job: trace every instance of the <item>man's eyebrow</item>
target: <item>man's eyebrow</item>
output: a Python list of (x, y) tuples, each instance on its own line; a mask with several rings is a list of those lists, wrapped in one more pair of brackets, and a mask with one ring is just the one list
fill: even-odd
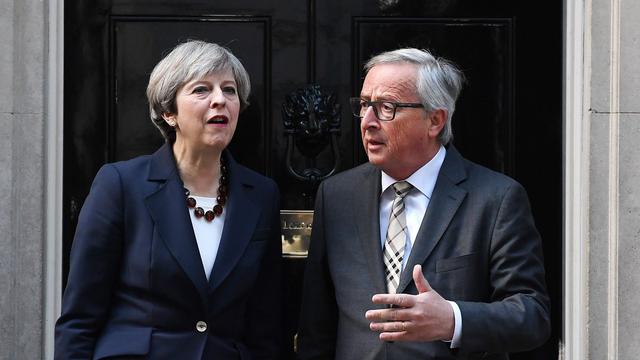
[(360, 96), (361, 99), (371, 102), (377, 102), (375, 103), (386, 102), (396, 102), (397, 100), (393, 98), (386, 96), (382, 96), (376, 97), (376, 99), (375, 101), (371, 101), (371, 97), (367, 96)]

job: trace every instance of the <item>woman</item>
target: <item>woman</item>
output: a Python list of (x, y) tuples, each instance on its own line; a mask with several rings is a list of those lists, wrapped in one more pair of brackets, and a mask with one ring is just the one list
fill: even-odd
[(246, 107), (250, 86), (248, 75), (238, 59), (223, 47), (200, 41), (189, 41), (178, 46), (157, 64), (150, 77), (147, 92), (152, 120), (168, 141), (154, 154), (103, 166), (98, 173), (81, 212), (72, 248), (69, 277), (62, 304), (62, 313), (56, 324), (55, 359), (131, 359), (278, 359), (281, 336), (279, 194), (274, 182), (236, 163), (225, 149), (231, 140), (237, 124), (239, 112)]

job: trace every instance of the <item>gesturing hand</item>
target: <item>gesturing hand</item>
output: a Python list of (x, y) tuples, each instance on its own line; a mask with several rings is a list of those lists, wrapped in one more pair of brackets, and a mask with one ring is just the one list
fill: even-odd
[(415, 265), (413, 272), (413, 278), (418, 291), (419, 295), (401, 294), (377, 294), (372, 297), (373, 304), (383, 304), (392, 305), (393, 307), (385, 309), (368, 310), (364, 315), (370, 322), (370, 330), (380, 332), (379, 338), (384, 341), (418, 341), (451, 340), (453, 336), (455, 323), (453, 310), (451, 305), (435, 291), (431, 287), (422, 273), (421, 265)]

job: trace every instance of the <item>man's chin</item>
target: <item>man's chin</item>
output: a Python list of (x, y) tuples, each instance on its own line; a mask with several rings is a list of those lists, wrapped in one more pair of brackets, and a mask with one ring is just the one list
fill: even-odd
[(369, 163), (370, 163), (375, 166), (381, 168), (383, 168), (385, 163), (385, 158), (379, 154), (371, 153), (372, 152), (367, 152), (368, 159)]

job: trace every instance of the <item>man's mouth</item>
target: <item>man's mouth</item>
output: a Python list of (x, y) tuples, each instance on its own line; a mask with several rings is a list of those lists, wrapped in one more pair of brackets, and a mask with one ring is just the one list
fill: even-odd
[(207, 124), (227, 124), (229, 120), (228, 119), (226, 116), (222, 115), (217, 115), (219, 116), (214, 116), (207, 120)]

